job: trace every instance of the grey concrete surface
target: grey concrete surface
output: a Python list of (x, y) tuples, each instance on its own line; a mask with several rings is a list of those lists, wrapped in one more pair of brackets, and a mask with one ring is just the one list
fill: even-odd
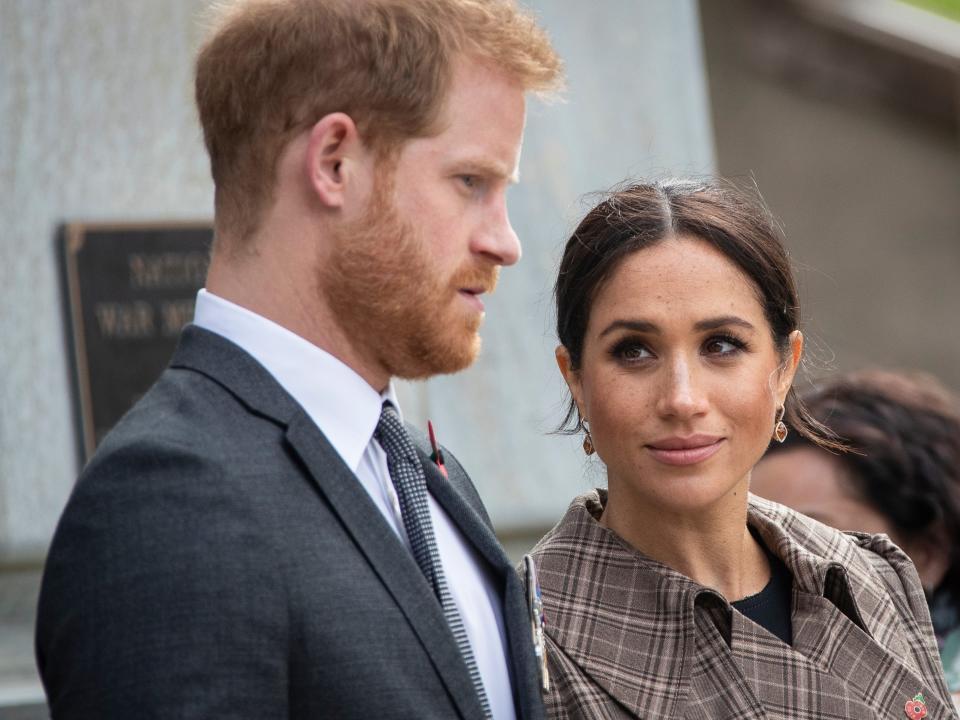
[(33, 626), (40, 575), (39, 569), (13, 570), (0, 570), (0, 720), (12, 720), (22, 718), (46, 717), (43, 694), (34, 665), (33, 642)]
[(50, 716), (45, 704), (28, 704), (26, 705), (20, 705), (4, 707), (0, 706), (0, 720), (48, 720)]

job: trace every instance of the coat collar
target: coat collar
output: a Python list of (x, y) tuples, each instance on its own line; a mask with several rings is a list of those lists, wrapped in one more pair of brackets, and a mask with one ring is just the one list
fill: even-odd
[(863, 541), (871, 536), (837, 531), (783, 506), (752, 495), (748, 510), (748, 523), (758, 531), (766, 546), (786, 564), (794, 579), (795, 592), (810, 596), (826, 598), (856, 625), (883, 644), (892, 652), (907, 657), (908, 653), (899, 640), (902, 635), (899, 617), (889, 601), (888, 593), (865, 558), (861, 548)]
[[(561, 522), (540, 541), (533, 553), (543, 597), (546, 635), (553, 643), (595, 683), (640, 717), (682, 717), (678, 711), (689, 691), (691, 663), (696, 641), (695, 606), (703, 588), (684, 576), (634, 550), (615, 533), (601, 526), (597, 520), (607, 497), (602, 489), (574, 499)], [(663, 663), (654, 677), (634, 677), (630, 669), (645, 667), (651, 639), (655, 637), (663, 656), (681, 659), (679, 663)], [(667, 622), (670, 626), (666, 634), (658, 632)]]
[[(635, 550), (620, 537), (596, 522), (607, 496), (602, 489), (574, 499), (562, 521), (533, 550), (544, 598), (547, 634), (563, 653), (597, 684), (640, 717), (680, 717), (689, 693), (698, 635), (706, 631), (730, 644), (732, 608), (723, 596)], [(793, 575), (795, 595), (824, 598), (892, 653), (907, 655), (900, 641), (900, 621), (881, 582), (858, 550), (858, 538), (834, 530), (779, 505), (751, 496), (748, 507), (748, 521), (771, 551), (783, 561)], [(681, 661), (662, 664), (647, 678), (634, 670), (649, 666), (649, 657), (654, 653)]]

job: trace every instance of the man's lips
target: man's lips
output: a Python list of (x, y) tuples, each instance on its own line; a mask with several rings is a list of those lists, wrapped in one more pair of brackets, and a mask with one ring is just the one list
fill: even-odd
[(645, 446), (654, 458), (665, 464), (682, 466), (695, 464), (705, 461), (719, 451), (724, 441), (724, 437), (708, 435), (696, 435), (684, 437), (671, 437), (658, 440)]
[(459, 293), (473, 308), (479, 312), (484, 312), (485, 306), (480, 296), (486, 291), (482, 288), (460, 288)]

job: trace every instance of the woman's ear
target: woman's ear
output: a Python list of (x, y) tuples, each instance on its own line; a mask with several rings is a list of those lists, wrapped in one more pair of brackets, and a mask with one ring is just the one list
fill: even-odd
[(579, 373), (573, 369), (570, 355), (566, 347), (562, 345), (558, 345), (555, 351), (555, 356), (558, 367), (567, 384), (581, 417), (585, 417), (585, 411), (582, 402), (582, 394)]
[(364, 146), (354, 122), (350, 116), (340, 111), (323, 116), (310, 130), (305, 160), (310, 187), (321, 204), (330, 208), (340, 208), (344, 204), (349, 182), (357, 173), (359, 166), (369, 153)]
[(788, 355), (779, 373), (777, 384), (777, 400), (779, 405), (783, 405), (793, 381), (801, 360), (802, 356), (804, 341), (802, 333), (798, 330), (794, 330), (790, 335), (788, 339)]

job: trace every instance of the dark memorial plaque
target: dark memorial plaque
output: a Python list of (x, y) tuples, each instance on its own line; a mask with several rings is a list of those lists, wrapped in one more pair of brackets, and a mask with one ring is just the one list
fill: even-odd
[(67, 224), (61, 230), (62, 254), (66, 284), (84, 460), (89, 458), (98, 443), (128, 409), (144, 394), (168, 364), (183, 326), (192, 321), (196, 294), (204, 283), (213, 233), (211, 225), (197, 224), (106, 225)]

